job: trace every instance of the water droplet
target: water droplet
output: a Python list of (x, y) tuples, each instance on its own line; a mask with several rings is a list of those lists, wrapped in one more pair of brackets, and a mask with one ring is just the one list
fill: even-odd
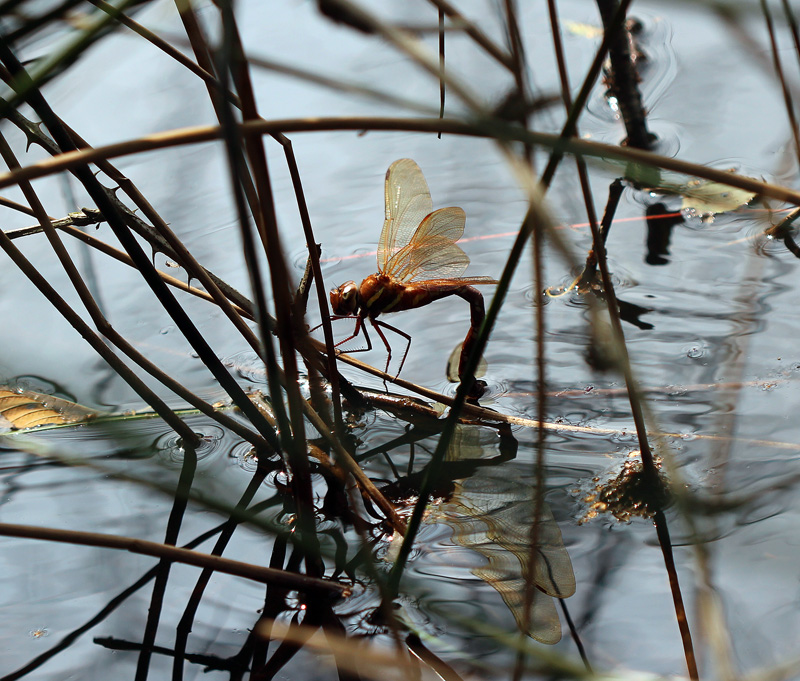
[(706, 356), (708, 349), (706, 343), (701, 341), (690, 346), (685, 350), (685, 354), (687, 358), (693, 359), (697, 359)]

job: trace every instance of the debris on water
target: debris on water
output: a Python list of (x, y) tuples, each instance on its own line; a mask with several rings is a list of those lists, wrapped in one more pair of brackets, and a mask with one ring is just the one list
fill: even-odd
[(631, 451), (617, 475), (605, 481), (598, 477), (593, 478), (594, 489), (582, 498), (590, 507), (578, 522), (582, 524), (604, 513), (609, 513), (622, 522), (630, 522), (633, 517), (650, 518), (667, 504), (669, 500), (668, 487), (661, 471), (662, 463), (660, 457), (655, 457), (655, 463), (659, 473), (658, 477), (655, 481), (643, 468), (638, 451)]

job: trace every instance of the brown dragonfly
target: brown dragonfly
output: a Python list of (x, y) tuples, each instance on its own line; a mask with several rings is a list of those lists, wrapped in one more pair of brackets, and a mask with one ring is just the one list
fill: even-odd
[(446, 207), (434, 211), (429, 189), (420, 167), (412, 159), (400, 159), (391, 164), (385, 178), (385, 219), (379, 241), (377, 254), (378, 272), (367, 277), (358, 285), (351, 280), (330, 291), (331, 306), (336, 317), (356, 317), (355, 333), (338, 343), (337, 347), (355, 338), (363, 329), (368, 351), (372, 346), (364, 321), (369, 320), (387, 349), (387, 373), (391, 356), (391, 347), (380, 327), (391, 330), (408, 340), (398, 371), (399, 376), (410, 347), (411, 337), (402, 331), (376, 319), (380, 314), (417, 308), (451, 295), (459, 296), (469, 303), (471, 312), (470, 327), (462, 347), (458, 373), (462, 381), (464, 367), (485, 315), (483, 297), (473, 285), (491, 285), (499, 283), (490, 277), (461, 277), (470, 262), (468, 256), (456, 243), (464, 231), (466, 215), (460, 207)]

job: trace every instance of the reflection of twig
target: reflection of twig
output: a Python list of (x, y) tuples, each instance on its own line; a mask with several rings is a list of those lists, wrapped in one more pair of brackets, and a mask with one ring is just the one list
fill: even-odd
[(426, 664), (432, 668), (435, 673), (445, 681), (463, 681), (461, 676), (449, 665), (426, 647), (424, 645), (417, 634), (413, 633), (407, 635), (405, 642), (409, 649), (417, 657)]
[(624, 23), (613, 27), (613, 17), (618, 4), (617, 0), (597, 0), (606, 33), (613, 32), (609, 41), (609, 59), (611, 66), (610, 88), (617, 100), (627, 133), (626, 144), (639, 149), (648, 149), (653, 147), (656, 137), (647, 130), (645, 111), (638, 86), (639, 76), (636, 70), (635, 61), (631, 48), (631, 41), (628, 26)]
[(791, 253), (796, 257), (800, 259), (800, 247), (794, 240), (791, 236), (787, 235), (783, 237), (784, 244)]
[[(180, 621), (176, 628), (174, 649), (176, 657), (182, 660), (185, 656), (188, 639), (196, 613), (206, 588), (215, 571), (210, 567), (205, 567), (198, 578)], [(235, 512), (244, 511), (249, 505), (266, 477), (268, 470), (266, 466), (259, 465), (246, 489), (240, 498), (235, 508)], [(226, 522), (211, 552), (212, 556), (221, 556), (225, 549), (240, 521), (233, 515)]]
[(654, 514), (653, 521), (655, 526), (667, 573), (678, 625), (684, 650), (689, 675), (691, 679), (698, 680), (699, 676), (692, 638), (677, 572), (667, 521), (663, 511), (659, 510)]
[[(104, 620), (131, 596), (155, 578), (157, 571), (157, 566), (148, 571), (132, 584), (113, 598), (98, 612), (82, 625), (70, 631), (57, 643), (52, 647), (34, 658), (22, 667), (13, 672), (2, 677), (4, 681), (17, 681), (38, 668), (54, 657), (70, 647), (78, 638)], [(219, 526), (206, 532), (184, 545), (184, 548), (191, 549), (203, 543), (220, 531)]]
[[(623, 185), (621, 180), (617, 179), (611, 185), (609, 189), (609, 195), (604, 213), (598, 233), (600, 239), (604, 248), (607, 241), (619, 201), (623, 191)], [(596, 281), (597, 269), (597, 248), (595, 245), (587, 256), (583, 271), (579, 278), (578, 285), (579, 289), (591, 289), (592, 284)]]
[[(319, 622), (315, 612), (310, 610), (305, 616), (301, 625), (299, 621), (299, 613), (295, 613), (289, 625), (288, 634), (280, 642), (273, 654), (260, 666), (254, 657), (252, 674), (249, 681), (267, 681), (275, 678), (276, 674), (305, 646), (308, 640), (319, 628)], [(269, 623), (266, 627), (263, 620), (256, 626), (255, 632), (257, 636), (261, 634), (268, 642), (273, 638), (272, 628), (275, 623)]]
[[(180, 653), (174, 649), (155, 645), (150, 648), (150, 653), (172, 657), (181, 655), (188, 661), (194, 664), (203, 666), (205, 671), (223, 671), (234, 672), (241, 671), (241, 666), (237, 658), (224, 658), (214, 655), (195, 653)], [(143, 647), (142, 643), (118, 639), (111, 637), (95, 637), (92, 642), (108, 650), (117, 651), (141, 651)]]
[(587, 670), (590, 674), (594, 673), (584, 645), (579, 633), (579, 631), (573, 620), (566, 602), (564, 599), (556, 599), (561, 608), (562, 613), (578, 650), (580, 656)]
[(800, 481), (800, 474), (795, 474), (782, 478), (771, 484), (743, 494), (728, 494), (724, 496), (717, 494), (707, 496), (694, 493), (686, 499), (686, 506), (693, 512), (708, 515), (723, 514), (741, 508), (764, 502), (765, 499), (773, 499), (774, 493), (795, 489)]

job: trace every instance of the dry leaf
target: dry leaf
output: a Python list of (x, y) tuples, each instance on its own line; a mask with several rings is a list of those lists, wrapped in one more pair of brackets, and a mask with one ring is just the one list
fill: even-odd
[(716, 214), (735, 210), (751, 201), (757, 194), (742, 189), (719, 183), (702, 180), (692, 180), (681, 187), (679, 193), (683, 196), (682, 209), (701, 215)]
[[(756, 197), (755, 193), (725, 184), (697, 178), (687, 181), (683, 181), (683, 177), (674, 173), (662, 172), (657, 185), (645, 187), (648, 192), (664, 195), (677, 195), (683, 197), (681, 208), (685, 211), (703, 217), (733, 211), (748, 203)], [(738, 175), (730, 168), (731, 177), (747, 177), (742, 175)]]
[(0, 387), (0, 426), (16, 430), (28, 429), (46, 425), (60, 425), (85, 421), (95, 416), (96, 412), (90, 409), (64, 399), (31, 391), (14, 390), (7, 387)]

